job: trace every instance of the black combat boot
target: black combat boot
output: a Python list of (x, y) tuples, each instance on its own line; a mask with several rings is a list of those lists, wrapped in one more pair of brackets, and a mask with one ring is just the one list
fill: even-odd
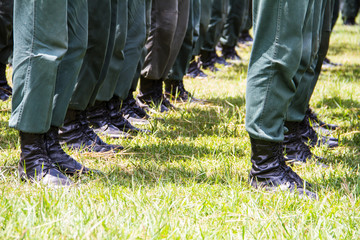
[(203, 68), (204, 69), (208, 69), (213, 72), (215, 72), (219, 71), (219, 69), (215, 67), (216, 59), (214, 55), (213, 56), (213, 52), (209, 51), (201, 50), (200, 53), (200, 59), (201, 65)]
[(222, 46), (222, 50), (223, 58), (227, 60), (237, 61), (241, 61), (241, 59), (239, 55), (237, 53), (235, 49), (235, 45), (234, 47)]
[(272, 142), (261, 140), (251, 138), (252, 155), (251, 156), (252, 168), (249, 175), (249, 181), (252, 186), (256, 188), (264, 188), (268, 190), (274, 190), (279, 187), (282, 190), (289, 190), (292, 192), (297, 190), (300, 195), (306, 195), (313, 198), (317, 198), (316, 194), (308, 190), (311, 186), (310, 184), (300, 178), (290, 167), (285, 164), (283, 153), (283, 147), (282, 143)]
[(339, 126), (334, 124), (329, 124), (324, 122), (320, 120), (315, 112), (309, 107), (308, 108), (306, 112), (306, 117), (310, 119), (313, 123), (314, 124), (319, 126), (320, 127), (325, 128), (331, 130), (335, 130), (339, 128)]
[(303, 142), (310, 145), (312, 147), (323, 145), (328, 146), (326, 147), (333, 148), (338, 147), (338, 139), (330, 137), (323, 136), (318, 134), (313, 128), (310, 124), (310, 121), (306, 116), (300, 124), (300, 132)]
[(208, 76), (200, 69), (200, 65), (202, 65), (193, 58), (190, 63), (186, 76), (191, 78), (206, 79)]
[[(284, 134), (284, 139), (285, 159), (291, 164), (303, 164), (310, 160), (314, 157), (314, 158), (318, 160), (322, 158), (316, 156), (312, 154), (308, 145), (303, 142), (300, 130), (300, 122), (294, 122), (286, 121), (285, 126), (288, 130), (289, 131)], [(323, 164), (323, 166), (327, 166), (325, 165)]]
[(20, 161), (18, 166), (19, 176), (24, 180), (28, 180), (32, 182), (38, 182), (42, 183), (46, 185), (55, 186), (69, 186), (73, 184), (73, 182), (60, 172), (52, 162), (47, 153), (45, 143), (45, 138), (44, 134), (33, 134), (21, 132), (20, 133), (21, 153), (20, 157)]
[(108, 108), (108, 103), (104, 101), (96, 101), (94, 105), (94, 106), (87, 108), (87, 118), (91, 126), (95, 133), (101, 135), (108, 136), (112, 138), (131, 138), (131, 136), (125, 131), (121, 130), (112, 123), (110, 118), (110, 114)]
[(151, 123), (149, 121), (150, 117), (146, 112), (146, 111), (139, 107), (136, 101), (133, 96), (133, 92), (131, 91), (130, 91), (126, 99), (122, 101), (118, 100), (120, 103), (120, 112), (124, 117), (127, 120), (132, 124), (147, 125)]
[(238, 37), (238, 42), (241, 44), (252, 44), (253, 40), (253, 39), (250, 34), (248, 30), (245, 30), (241, 32), (239, 38)]
[(147, 111), (151, 111), (152, 108), (158, 108), (160, 112), (166, 112), (170, 110), (171, 109), (175, 109), (175, 108), (163, 95), (162, 85), (163, 85), (161, 80), (155, 80), (147, 79), (143, 77), (141, 77), (140, 82), (140, 92), (138, 96), (137, 97), (139, 106), (143, 108), (143, 109)]
[(124, 118), (123, 114), (120, 111), (120, 106), (121, 102), (119, 98), (118, 97), (114, 97), (109, 101), (108, 100), (107, 104), (106, 108), (108, 113), (107, 113), (109, 117), (109, 121), (116, 127), (122, 131), (130, 133), (150, 133), (150, 131), (138, 128), (133, 126), (128, 120)]
[(6, 77), (6, 65), (1, 63), (0, 64), (0, 100), (5, 101), (9, 99), (9, 98), (12, 94), (12, 90), (10, 86), (8, 84)]
[(45, 146), (47, 153), (47, 154), (51, 161), (57, 168), (63, 172), (63, 173), (73, 175), (88, 174), (92, 171), (78, 162), (70, 156), (64, 152), (59, 142), (58, 135), (59, 128), (58, 127), (54, 127), (52, 126), (49, 131), (45, 134)]
[(343, 20), (343, 24), (348, 26), (352, 26), (356, 25), (356, 23), (355, 18), (351, 17), (347, 18), (344, 18)]
[(86, 111), (81, 111), (68, 109), (64, 123), (64, 126), (60, 128), (59, 133), (59, 139), (61, 144), (66, 144), (69, 148), (76, 149), (84, 149), (89, 151), (100, 152), (118, 151), (123, 149), (123, 147), (118, 145), (111, 145), (104, 142), (101, 139), (89, 126), (89, 123), (86, 115)]
[(171, 80), (167, 79), (166, 81), (165, 79), (165, 96), (169, 99), (178, 102), (187, 102), (200, 103), (205, 101), (196, 98), (192, 96), (192, 94), (187, 91), (184, 86), (183, 80), (177, 81), (179, 80)]

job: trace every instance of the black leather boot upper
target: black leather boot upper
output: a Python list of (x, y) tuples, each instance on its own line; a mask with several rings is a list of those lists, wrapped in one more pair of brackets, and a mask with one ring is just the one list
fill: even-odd
[(200, 63), (198, 62), (193, 58), (190, 63), (187, 73), (187, 76), (193, 78), (198, 78), (203, 79), (207, 78), (207, 76), (200, 68)]
[(120, 111), (124, 117), (128, 119), (129, 121), (129, 118), (136, 118), (138, 117), (142, 119), (150, 119), (150, 117), (142, 108), (138, 106), (136, 101), (133, 96), (133, 92), (131, 91), (130, 91), (126, 99), (121, 102), (120, 105)]
[(45, 138), (44, 134), (33, 134), (21, 132), (20, 133), (21, 151), (19, 164), (18, 168), (20, 177), (25, 180), (29, 180), (35, 182), (40, 182), (46, 185), (61, 186), (68, 186), (72, 184), (72, 181), (62, 174), (51, 161), (47, 153), (45, 143)]
[(223, 58), (227, 60), (240, 61), (241, 59), (239, 55), (237, 53), (235, 49), (235, 45), (234, 47), (224, 46), (222, 46), (222, 52)]
[(252, 168), (250, 172), (249, 179), (251, 185), (256, 188), (261, 187), (272, 189), (280, 186), (284, 186), (291, 191), (298, 189), (299, 193), (308, 195), (312, 197), (316, 197), (317, 195), (307, 190), (311, 185), (300, 178), (290, 167), (286, 165), (283, 154), (283, 147), (282, 143), (272, 142), (261, 140), (251, 138), (251, 142), (252, 154), (251, 156)]
[(286, 121), (285, 126), (288, 130), (288, 132), (284, 134), (284, 147), (287, 161), (291, 162), (292, 163), (305, 163), (313, 157), (313, 155), (310, 150), (308, 146), (303, 142), (302, 137), (300, 133), (300, 122), (293, 122)]
[(111, 123), (115, 126), (122, 131), (127, 132), (134, 133), (138, 133), (142, 132), (145, 133), (149, 133), (150, 131), (137, 128), (132, 125), (131, 124), (128, 120), (124, 118), (123, 114), (120, 111), (120, 106), (121, 102), (119, 98), (115, 97), (114, 97), (109, 101), (107, 103), (106, 110), (109, 117)]
[(175, 108), (163, 95), (162, 85), (163, 85), (161, 80), (155, 80), (147, 79), (143, 77), (141, 77), (140, 82), (140, 92), (137, 98), (143, 105), (139, 105), (147, 111), (150, 111), (150, 108), (159, 108), (160, 112), (166, 112), (170, 110), (168, 109), (175, 109)]
[(301, 123), (300, 124), (300, 132), (303, 142), (313, 147), (316, 146), (325, 145), (331, 148), (338, 147), (338, 143), (337, 139), (323, 136), (319, 135), (310, 125), (309, 119), (305, 117)]
[(87, 168), (78, 162), (66, 153), (65, 153), (60, 145), (58, 137), (58, 134), (59, 128), (55, 127), (51, 127), (49, 131), (45, 134), (45, 145), (47, 153), (52, 163), (56, 165), (61, 171), (67, 174), (86, 174), (90, 173), (90, 169)]
[(318, 118), (316, 113), (312, 111), (312, 110), (309, 106), (306, 112), (306, 118), (310, 119), (313, 123), (319, 125), (321, 127), (327, 128), (327, 129), (331, 130), (335, 130), (340, 127), (339, 126), (334, 124), (329, 124), (322, 121)]
[(211, 51), (200, 50), (200, 58), (201, 64), (204, 69), (208, 69), (213, 72), (215, 72), (219, 71), (219, 69), (215, 67), (216, 59), (214, 55), (213, 55)]
[(117, 145), (111, 145), (106, 143), (102, 141), (100, 137), (89, 127), (89, 123), (86, 115), (86, 111), (81, 111), (73, 110), (69, 109), (64, 122), (64, 126), (60, 128), (59, 135), (59, 139), (61, 144), (67, 144), (70, 148), (77, 149), (81, 149), (83, 148), (89, 151), (102, 152), (115, 151), (122, 150), (124, 147)]
[(8, 84), (6, 77), (6, 65), (1, 63), (0, 64), (0, 100), (5, 101), (9, 99), (9, 98), (12, 94), (12, 90), (10, 86)]

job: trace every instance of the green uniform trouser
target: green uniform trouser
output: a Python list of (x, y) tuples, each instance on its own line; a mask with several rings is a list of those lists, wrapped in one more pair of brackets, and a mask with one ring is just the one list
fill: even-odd
[(76, 85), (69, 106), (70, 109), (77, 110), (85, 110), (87, 107), (92, 105), (95, 100), (98, 91), (104, 81), (109, 68), (110, 59), (114, 48), (115, 30), (117, 19), (117, 0), (92, 0), (88, 2), (89, 14), (88, 42), (88, 46)]
[(13, 66), (13, 86), (12, 113), (9, 124), (12, 127), (24, 132), (33, 133), (46, 133), (51, 125), (57, 126), (61, 124), (67, 109), (69, 100), (68, 91), (60, 87), (66, 85), (66, 89), (70, 89), (70, 97), (81, 65), (87, 42), (87, 25), (88, 13), (86, 0), (72, 1), (46, 0), (14, 0), (14, 43)]
[(126, 99), (133, 84), (134, 80), (134, 76), (137, 70), (137, 64), (140, 60), (145, 43), (146, 39), (146, 4), (144, 0), (133, 0), (129, 2), (129, 13), (128, 32), (124, 51), (125, 55), (125, 59), (122, 66), (120, 74), (120, 79), (117, 83), (115, 90), (115, 95), (119, 97), (123, 100)]
[(340, 9), (340, 0), (334, 0), (334, 5), (333, 14), (332, 18), (331, 29), (333, 29), (337, 21), (339, 15)]
[(341, 11), (343, 19), (352, 18), (356, 18), (357, 15), (360, 7), (360, 1), (358, 0), (343, 0), (343, 3)]
[(240, 32), (241, 29), (244, 24), (243, 23), (244, 19), (246, 22), (245, 14), (248, 15), (249, 8), (244, 3), (249, 1), (247, 0), (230, 0), (229, 3), (229, 13), (226, 19), (226, 20), (220, 41), (222, 46), (232, 47), (236, 46)]
[(203, 45), (201, 46), (201, 50), (206, 51), (214, 51), (216, 46), (220, 39), (226, 19), (227, 14), (228, 10), (228, 0), (213, 0), (211, 13), (211, 17), (208, 29), (206, 34), (205, 37)]
[(331, 29), (331, 23), (333, 12), (334, 0), (316, 0), (315, 3), (315, 12), (319, 12), (321, 14), (314, 15), (313, 28), (313, 43), (311, 61), (306, 71), (302, 76), (301, 83), (298, 87), (295, 95), (289, 107), (286, 119), (288, 121), (300, 122), (304, 119), (306, 111), (308, 108), (309, 102), (320, 74), (323, 61), (326, 56), (329, 45), (329, 41)]
[(13, 46), (12, 31), (13, 27), (13, 4), (14, 0), (3, 0), (1, 1), (0, 2), (0, 63), (4, 64), (8, 64), (8, 59), (10, 56), (12, 52)]
[(201, 47), (203, 46), (208, 30), (210, 22), (211, 17), (212, 5), (213, 0), (201, 0), (201, 10), (199, 32), (199, 36), (194, 49), (193, 55), (196, 56), (200, 54)]
[(152, 4), (151, 21), (151, 29), (146, 43), (147, 53), (141, 74), (145, 79), (160, 80), (165, 79), (167, 75), (174, 63), (184, 39), (187, 27), (189, 14), (190, 0), (153, 0)]
[(120, 74), (123, 63), (125, 58), (124, 53), (125, 43), (127, 35), (128, 23), (128, 0), (118, 1), (117, 7), (116, 20), (116, 30), (115, 35), (113, 53), (112, 51), (108, 70), (106, 76), (103, 83), (98, 91), (97, 95), (96, 100), (101, 101), (108, 101), (114, 96), (115, 87), (120, 80), (121, 76)]
[(197, 40), (199, 35), (200, 15), (200, 9), (201, 11), (200, 4), (200, 0), (191, 0), (189, 20), (185, 38), (175, 62), (168, 76), (168, 79), (181, 81), (185, 75), (189, 66), (195, 44)]
[[(138, 61), (135, 73), (133, 77), (131, 88), (129, 93), (132, 92), (136, 91), (137, 86), (139, 81), (145, 58), (147, 54), (147, 50), (145, 46), (144, 46), (141, 52), (141, 55), (139, 61)], [(146, 29), (146, 39), (147, 39), (150, 33), (151, 25), (151, 16), (152, 4), (152, 0), (146, 0), (145, 3), (146, 7), (145, 5), (146, 12), (145, 10)], [(122, 97), (121, 97), (122, 99), (124, 98)]]
[(244, 2), (243, 3), (245, 7), (244, 8), (242, 24), (240, 30), (241, 31), (249, 31), (252, 27), (252, 0), (240, 0)]
[(311, 49), (308, 49), (308, 44), (312, 39), (312, 30), (313, 4), (315, 0), (305, 0), (301, 1), (291, 0), (253, 0), (253, 7), (254, 31), (254, 42), (249, 65), (246, 95), (246, 129), (252, 138), (275, 142), (279, 142), (283, 141), (284, 135), (284, 120), (289, 104), (294, 96), (297, 88), (302, 83), (295, 76), (298, 72), (301, 61), (309, 61), (311, 54)]

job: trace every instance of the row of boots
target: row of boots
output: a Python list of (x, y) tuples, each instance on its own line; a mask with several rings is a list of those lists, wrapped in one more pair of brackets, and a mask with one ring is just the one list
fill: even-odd
[(131, 134), (144, 133), (149, 133), (150, 131), (141, 129), (133, 126), (130, 122), (138, 124), (148, 124), (149, 115), (144, 110), (137, 106), (131, 92), (126, 100), (122, 101), (117, 97), (112, 98), (110, 101), (104, 102), (97, 101), (94, 105), (83, 111), (69, 109), (64, 120), (64, 125), (60, 128), (53, 126), (45, 134), (37, 134), (20, 132), (21, 154), (18, 168), (21, 179), (53, 186), (69, 186), (74, 183), (67, 176), (98, 173), (98, 171), (87, 168), (70, 156), (62, 149), (61, 145), (65, 145), (68, 149), (104, 153), (110, 152), (114, 153), (122, 150), (123, 146), (105, 143), (99, 136), (100, 133), (108, 136), (114, 138), (126, 137)]

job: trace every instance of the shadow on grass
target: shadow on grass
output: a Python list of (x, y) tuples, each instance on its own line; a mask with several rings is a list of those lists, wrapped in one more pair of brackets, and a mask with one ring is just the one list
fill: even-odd
[(349, 82), (355, 81), (353, 82), (359, 81), (360, 77), (360, 65), (358, 64), (344, 64), (346, 65), (330, 68), (323, 68), (323, 72), (326, 73), (330, 73), (335, 76), (336, 76), (340, 79), (344, 79), (346, 81), (351, 81)]

